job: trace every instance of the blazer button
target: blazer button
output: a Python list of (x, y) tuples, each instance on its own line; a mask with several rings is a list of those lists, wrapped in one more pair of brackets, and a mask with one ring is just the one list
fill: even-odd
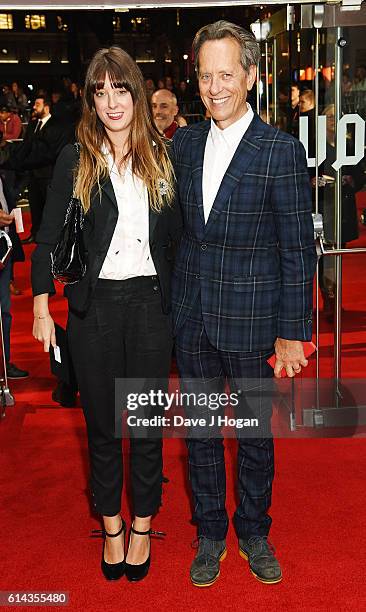
[(207, 249), (207, 244), (201, 244), (201, 250), (203, 251)]
[(158, 289), (158, 285), (154, 285), (153, 288), (154, 291), (157, 291)]
[(196, 279), (200, 279), (201, 278), (199, 274), (196, 274), (195, 277)]

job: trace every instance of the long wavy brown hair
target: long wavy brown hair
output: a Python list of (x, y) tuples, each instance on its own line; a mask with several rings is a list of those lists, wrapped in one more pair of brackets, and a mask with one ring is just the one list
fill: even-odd
[(77, 138), (81, 145), (79, 165), (75, 172), (75, 195), (80, 199), (85, 213), (90, 207), (91, 189), (97, 184), (101, 195), (101, 183), (109, 177), (109, 170), (106, 157), (102, 152), (103, 144), (107, 146), (115, 159), (114, 146), (96, 112), (94, 104), (94, 93), (104, 87), (105, 77), (107, 73), (113, 87), (124, 88), (130, 92), (134, 104), (133, 115), (128, 141), (128, 149), (122, 163), (131, 160), (133, 174), (141, 178), (147, 187), (151, 208), (157, 212), (161, 211), (166, 204), (171, 204), (174, 193), (174, 171), (166, 147), (165, 140), (154, 126), (146, 95), (142, 73), (132, 58), (121, 47), (113, 46), (98, 51), (91, 60), (86, 76), (81, 119), (77, 129)]

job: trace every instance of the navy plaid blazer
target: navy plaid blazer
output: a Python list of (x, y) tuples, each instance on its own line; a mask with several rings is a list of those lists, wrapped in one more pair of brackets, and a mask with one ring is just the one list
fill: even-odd
[(218, 350), (237, 351), (258, 351), (272, 347), (277, 337), (304, 341), (312, 339), (312, 287), (316, 264), (316, 254), (312, 218), (311, 190), (304, 149), (301, 143), (291, 136), (266, 124), (254, 113), (254, 118), (239, 145), (222, 181), (206, 225), (204, 218), (202, 188), (203, 161), (206, 141), (210, 128), (210, 120), (177, 130), (173, 140), (173, 151), (179, 198), (184, 219), (184, 232), (173, 275), (172, 297), (175, 332), (183, 325), (200, 293), (203, 322), (210, 341)]

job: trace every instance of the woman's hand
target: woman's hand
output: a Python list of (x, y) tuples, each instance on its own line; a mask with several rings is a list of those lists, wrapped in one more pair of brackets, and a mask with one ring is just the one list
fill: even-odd
[(33, 334), (34, 338), (43, 343), (45, 352), (49, 352), (50, 344), (54, 347), (56, 346), (55, 327), (54, 322), (49, 313), (44, 316), (40, 317), (35, 316), (33, 326)]
[(45, 352), (49, 352), (50, 344), (54, 347), (56, 346), (55, 328), (53, 320), (48, 309), (48, 294), (41, 294), (34, 297), (34, 313), (33, 334), (34, 338), (43, 343)]

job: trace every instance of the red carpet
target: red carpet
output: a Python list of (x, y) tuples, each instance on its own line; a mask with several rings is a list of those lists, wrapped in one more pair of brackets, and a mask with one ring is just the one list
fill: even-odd
[[(117, 610), (146, 612), (152, 610), (204, 611), (212, 610), (366, 610), (366, 587), (363, 572), (366, 562), (366, 548), (363, 543), (366, 497), (365, 484), (366, 462), (364, 438), (276, 440), (276, 476), (271, 514), (273, 518), (271, 537), (283, 569), (284, 582), (272, 586), (260, 584), (250, 573), (247, 564), (239, 557), (232, 525), (228, 537), (228, 558), (223, 562), (220, 579), (210, 589), (198, 589), (190, 585), (188, 577), (190, 563), (194, 553), (189, 544), (195, 538), (195, 527), (189, 523), (190, 512), (185, 473), (185, 448), (182, 440), (165, 441), (164, 470), (170, 481), (164, 488), (163, 506), (154, 526), (168, 533), (164, 541), (152, 540), (152, 566), (148, 578), (140, 584), (130, 584), (124, 579), (113, 585), (105, 581), (99, 569), (102, 540), (89, 538), (91, 529), (98, 527), (98, 518), (91, 514), (86, 493), (87, 471), (86, 439), (81, 409), (61, 409), (49, 399), (53, 382), (49, 373), (48, 358), (31, 336), (32, 309), (28, 265), (16, 264), (16, 282), (23, 290), (23, 295), (13, 299), (12, 359), (18, 366), (28, 368), (33, 376), (28, 380), (11, 382), (17, 406), (7, 409), (6, 416), (0, 423), (2, 559), (0, 574), (0, 591), (68, 591), (70, 598), (68, 610)], [(344, 336), (345, 346), (344, 368), (348, 376), (363, 376), (365, 369), (365, 317), (364, 258), (350, 256), (345, 284), (346, 292), (345, 306), (348, 319)], [(235, 441), (227, 441), (228, 485), (228, 509), (231, 516), (235, 507), (233, 489)], [(322, 336), (321, 350), (330, 353), (332, 346), (331, 326)], [(53, 310), (60, 322), (65, 316), (64, 301), (56, 297)], [(123, 515), (129, 519), (127, 504), (124, 498)], [(28, 263), (31, 248), (27, 247)]]

